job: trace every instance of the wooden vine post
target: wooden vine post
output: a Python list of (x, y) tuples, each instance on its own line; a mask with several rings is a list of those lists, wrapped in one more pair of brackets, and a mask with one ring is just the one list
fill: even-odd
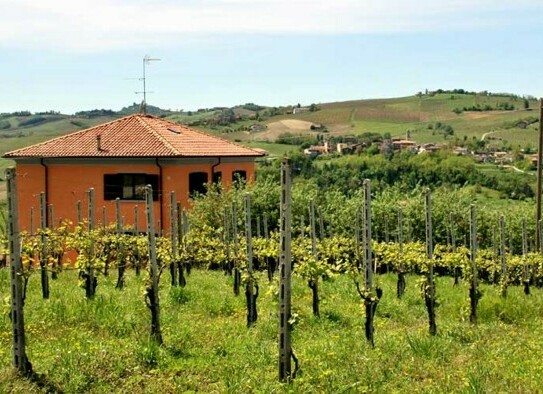
[(90, 237), (89, 241), (89, 245), (87, 266), (84, 274), (86, 295), (87, 299), (93, 299), (95, 294), (95, 290), (97, 285), (97, 280), (95, 276), (94, 269), (94, 233), (93, 235), (95, 221), (94, 214), (95, 203), (94, 202), (94, 188), (90, 188), (87, 193), (88, 197), (88, 232)]
[(47, 238), (46, 234), (47, 228), (47, 215), (46, 208), (47, 210), (45, 194), (46, 193), (42, 192), (40, 194), (40, 230), (41, 244), (40, 269), (40, 276), (41, 282), (42, 296), (45, 300), (49, 298), (49, 277), (47, 272), (48, 264), (47, 257)]
[(77, 216), (77, 225), (81, 225), (82, 221), (82, 207), (81, 200), (78, 200), (76, 204)]
[(403, 210), (400, 206), (397, 213), (398, 217), (398, 247), (399, 257), (401, 260), (398, 270), (397, 291), (397, 298), (399, 299), (403, 296), (405, 292), (406, 284), (405, 276), (406, 270), (403, 257)]
[(248, 276), (247, 278), (245, 291), (247, 307), (247, 327), (251, 327), (256, 322), (258, 317), (257, 310), (257, 301), (259, 288), (253, 275), (253, 258), (252, 243), (251, 208), (251, 201), (250, 194), (246, 193), (244, 197), (245, 209), (245, 226), (246, 246), (247, 272)]
[[(310, 204), (310, 213), (309, 211), (310, 223), (311, 238), (312, 248), (312, 253), (316, 264), (318, 263), (317, 239), (315, 217), (315, 205), (313, 199), (311, 199)], [(319, 304), (319, 282), (318, 284), (319, 276), (317, 275), (312, 275), (308, 281), (308, 285), (312, 291), (312, 303), (313, 315), (317, 317), (321, 316), (320, 315)]]
[[(183, 252), (186, 256), (187, 246), (186, 235), (188, 232), (188, 220), (185, 212), (182, 208), (181, 203), (177, 201), (177, 220), (178, 246)], [(184, 272), (184, 262), (182, 258), (178, 255), (177, 267), (178, 277), (178, 282), (179, 286), (184, 287), (186, 286), (186, 280)]]
[(176, 264), (177, 260), (178, 253), (177, 246), (177, 220), (176, 207), (175, 192), (171, 190), (170, 195), (170, 208), (169, 217), (170, 221), (169, 230), (171, 244), (172, 260), (169, 267), (170, 271), (171, 281), (171, 286), (174, 287), (178, 285)]
[[(291, 254), (291, 232), (292, 222), (291, 199), (291, 171), (289, 159), (284, 158), (281, 167), (281, 186), (280, 209), (280, 247), (279, 270), (279, 363), (279, 381), (284, 382), (294, 378), (298, 367), (298, 363), (292, 351), (291, 338), (291, 326), (289, 322), (291, 318), (291, 271), (292, 267)], [(294, 360), (296, 368), (293, 374), (292, 370), (291, 360)]]
[(523, 274), (522, 279), (524, 291), (525, 295), (530, 295), (530, 267), (527, 258), (528, 246), (526, 224), (526, 220), (522, 218), (522, 243), (523, 265)]
[(115, 201), (116, 219), (116, 224), (117, 248), (117, 253), (118, 275), (116, 289), (122, 289), (124, 286), (125, 260), (123, 245), (123, 229), (121, 217), (120, 198), (117, 197)]
[(431, 336), (436, 335), (437, 329), (435, 318), (435, 309), (436, 305), (435, 294), (435, 285), (433, 271), (433, 234), (432, 225), (431, 202), (430, 190), (426, 188), (425, 199), (425, 208), (426, 218), (425, 222), (426, 238), (426, 253), (428, 268), (426, 275), (426, 279), (423, 285), (423, 290), (425, 302), (429, 318), (429, 332)]
[(30, 236), (33, 236), (34, 234), (34, 207), (32, 206), (30, 210)]
[(477, 238), (476, 215), (475, 206), (472, 204), (470, 207), (470, 251), (471, 277), (470, 290), (469, 288), (470, 306), (471, 309), (470, 314), (470, 321), (473, 325), (477, 323), (477, 308), (480, 297), (481, 299), (481, 294), (477, 287), (477, 277), (478, 275), (476, 263), (476, 256), (478, 247), (477, 242)]
[(319, 219), (319, 226), (320, 232), (319, 230), (320, 238), (321, 240), (325, 238), (326, 237), (324, 227), (324, 222), (322, 210), (320, 206), (319, 206), (317, 210)]
[[(499, 219), (500, 233), (500, 262), (501, 266), (500, 279), (500, 292), (502, 297), (506, 298), (507, 294), (508, 280), (508, 274), (506, 262), (505, 243), (505, 220), (502, 214)], [(511, 249), (509, 253), (512, 253)]]
[(147, 225), (147, 232), (149, 251), (149, 260), (150, 264), (149, 275), (149, 282), (147, 286), (145, 294), (146, 298), (146, 304), (151, 313), (151, 337), (161, 346), (163, 342), (160, 325), (159, 290), (157, 258), (156, 251), (156, 243), (153, 206), (153, 193), (151, 185), (147, 185), (145, 190)]
[(224, 208), (223, 219), (223, 241), (225, 249), (225, 253), (226, 261), (224, 267), (225, 275), (231, 276), (233, 272), (233, 267), (231, 258), (230, 243), (230, 232), (229, 213), (228, 208), (225, 204)]
[(375, 269), (373, 262), (371, 245), (372, 239), (371, 204), (371, 188), (369, 179), (365, 179), (363, 183), (364, 189), (363, 224), (362, 244), (363, 248), (364, 278), (365, 282), (363, 290), (361, 289), (358, 281), (355, 281), (358, 293), (364, 302), (365, 308), (365, 335), (368, 342), (373, 348), (374, 344), (374, 326), (373, 322), (377, 306), (382, 294), (382, 290), (376, 285), (374, 293), (373, 276)]
[(16, 171), (12, 168), (6, 169), (7, 192), (8, 224), (8, 240), (10, 255), (10, 275), (11, 297), (11, 311), (10, 316), (12, 325), (13, 351), (13, 362), (14, 366), (19, 373), (24, 376), (31, 376), (32, 372), (32, 367), (26, 355), (25, 330), (24, 317), (24, 305), (22, 279), (22, 270), (21, 249), (19, 227), (16, 176)]
[(232, 231), (233, 241), (234, 267), (233, 271), (234, 271), (233, 291), (236, 296), (238, 296), (240, 292), (241, 273), (240, 272), (238, 258), (239, 253), (237, 220), (237, 211), (236, 204), (234, 201), (232, 204)]

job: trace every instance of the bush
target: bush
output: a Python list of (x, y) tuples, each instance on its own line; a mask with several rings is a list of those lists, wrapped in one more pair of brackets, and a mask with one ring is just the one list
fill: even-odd
[(0, 120), (0, 130), (5, 130), (10, 128), (11, 126), (10, 122), (6, 120)]

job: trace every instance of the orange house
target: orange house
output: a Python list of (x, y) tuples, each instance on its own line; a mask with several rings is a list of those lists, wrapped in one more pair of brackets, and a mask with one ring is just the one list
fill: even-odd
[(238, 177), (249, 181), (254, 179), (255, 159), (264, 155), (263, 151), (250, 149), (181, 125), (148, 115), (136, 114), (24, 148), (6, 153), (3, 157), (15, 160), (18, 194), (19, 223), (21, 231), (36, 229), (39, 225), (40, 193), (44, 193), (48, 208), (47, 225), (56, 224), (64, 218), (76, 223), (78, 215), (77, 204), (81, 203), (83, 219), (87, 218), (87, 193), (90, 187), (95, 189), (95, 223), (114, 223), (116, 219), (115, 200), (120, 198), (121, 212), (125, 224), (133, 226), (135, 222), (135, 206), (138, 206), (138, 231), (144, 231), (146, 224), (144, 194), (145, 185), (152, 184), (154, 193), (155, 228), (169, 229), (170, 192), (175, 192), (176, 200), (187, 208), (190, 193), (205, 191), (205, 183), (220, 182), (227, 186)]

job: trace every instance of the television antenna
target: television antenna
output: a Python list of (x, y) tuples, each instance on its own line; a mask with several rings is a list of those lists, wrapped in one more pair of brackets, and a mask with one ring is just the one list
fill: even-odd
[(150, 64), (150, 62), (155, 61), (159, 61), (162, 59), (156, 58), (152, 58), (148, 55), (143, 56), (143, 74), (142, 78), (139, 78), (139, 80), (143, 81), (143, 91), (135, 92), (137, 94), (143, 94), (142, 111), (144, 115), (146, 112), (146, 97), (147, 93), (154, 93), (152, 92), (147, 92), (146, 87), (146, 65)]

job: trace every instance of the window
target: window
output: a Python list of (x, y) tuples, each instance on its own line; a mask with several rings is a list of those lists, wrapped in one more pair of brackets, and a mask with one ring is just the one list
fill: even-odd
[(194, 193), (205, 194), (207, 190), (206, 185), (208, 182), (208, 172), (194, 172), (189, 174), (189, 195), (193, 195)]
[(232, 181), (235, 183), (243, 183), (246, 181), (247, 177), (246, 171), (241, 170), (237, 170), (232, 173)]
[(145, 200), (145, 188), (148, 184), (152, 186), (153, 192), (153, 200), (157, 202), (159, 191), (159, 175), (143, 174), (104, 174), (104, 200), (112, 200), (119, 198), (122, 200)]

